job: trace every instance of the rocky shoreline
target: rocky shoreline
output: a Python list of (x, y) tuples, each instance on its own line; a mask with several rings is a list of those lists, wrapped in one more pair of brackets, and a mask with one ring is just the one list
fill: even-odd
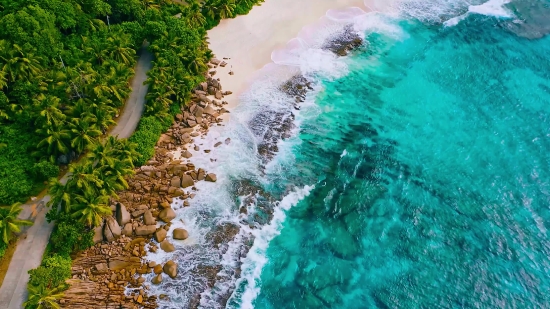
[[(193, 95), (191, 104), (181, 110), (181, 114), (176, 115), (174, 123), (160, 138), (157, 144), (154, 157), (145, 165), (135, 169), (135, 175), (128, 179), (129, 189), (118, 193), (118, 199), (110, 201), (114, 216), (107, 217), (101, 226), (95, 229), (94, 242), (97, 244), (73, 257), (72, 278), (68, 281), (70, 286), (60, 303), (63, 308), (157, 308), (157, 297), (148, 293), (149, 284), (158, 284), (164, 280), (177, 277), (177, 264), (171, 260), (160, 266), (154, 262), (145, 260), (146, 253), (160, 250), (171, 252), (175, 250), (175, 246), (166, 239), (167, 233), (176, 214), (171, 205), (174, 200), (179, 199), (184, 207), (190, 207), (196, 190), (195, 183), (199, 181), (216, 182), (216, 175), (195, 166), (191, 161), (190, 147), (197, 151), (198, 147), (193, 140), (207, 133), (210, 126), (222, 124), (221, 115), (229, 112), (222, 106), (228, 103), (220, 100), (227, 95), (231, 95), (231, 91), (223, 91), (219, 80), (208, 76), (206, 82), (200, 84)], [(174, 229), (171, 238), (177, 240), (183, 240), (190, 236), (185, 229)], [(209, 66), (213, 68), (224, 64), (214, 58)], [(148, 283), (144, 275), (153, 273), (157, 275)], [(166, 295), (159, 295), (162, 300)], [(211, 150), (203, 149), (206, 153)]]
[[(167, 300), (167, 295), (153, 295), (149, 291), (151, 285), (178, 277), (178, 265), (172, 259), (162, 265), (146, 260), (147, 253), (159, 251), (172, 252), (176, 248), (167, 238), (183, 240), (190, 236), (185, 229), (174, 229), (171, 235), (167, 235), (172, 221), (177, 217), (172, 205), (175, 200), (180, 200), (182, 207), (193, 207), (192, 201), (196, 191), (195, 183), (199, 181), (217, 181), (216, 175), (192, 164), (192, 154), (187, 150), (201, 151), (194, 139), (206, 135), (210, 126), (222, 124), (221, 115), (229, 112), (223, 107), (228, 103), (222, 100), (231, 91), (223, 91), (219, 79), (214, 79), (215, 71), (209, 71), (206, 82), (200, 84), (192, 95), (192, 104), (182, 109), (180, 114), (176, 115), (173, 125), (159, 138), (154, 157), (147, 164), (135, 170), (135, 175), (128, 179), (129, 189), (118, 193), (118, 199), (110, 201), (114, 216), (106, 218), (103, 224), (95, 230), (94, 241), (96, 245), (74, 256), (70, 286), (60, 303), (62, 308), (158, 308), (158, 300)], [(239, 210), (245, 219), (242, 223), (251, 227), (262, 226), (271, 221), (273, 212), (273, 198), (252, 183), (241, 182), (235, 185), (235, 194), (243, 198)], [(293, 127), (294, 114), (290, 112), (259, 115), (252, 120), (272, 123), (269, 132), (263, 132), (263, 141), (258, 147), (258, 154), (266, 164), (278, 152), (277, 141), (290, 137)], [(240, 225), (224, 223), (214, 227), (206, 237), (211, 245), (218, 248), (222, 255), (228, 250), (228, 245), (241, 231)], [(303, 102), (308, 91), (313, 90), (311, 83), (305, 76), (297, 75), (281, 85), (279, 89), (295, 101), (294, 109), (299, 110), (299, 103)], [(206, 288), (212, 288), (218, 280), (230, 277), (234, 280), (240, 277), (240, 263), (221, 277), (222, 265), (200, 265), (193, 272), (206, 279)], [(363, 44), (357, 35), (346, 34), (327, 43), (325, 49), (330, 50), (340, 57)], [(246, 235), (244, 243), (237, 254), (241, 257), (245, 257), (253, 242), (253, 235)], [(188, 308), (197, 308), (201, 300), (201, 293), (195, 293), (188, 303)], [(234, 290), (229, 289), (215, 301), (224, 305)], [(208, 66), (213, 69), (228, 64), (214, 58)], [(248, 210), (251, 206), (256, 208), (252, 216), (248, 216)], [(212, 149), (202, 149), (206, 154)], [(214, 147), (220, 146), (223, 142), (218, 142)], [(225, 143), (231, 142), (228, 138)]]

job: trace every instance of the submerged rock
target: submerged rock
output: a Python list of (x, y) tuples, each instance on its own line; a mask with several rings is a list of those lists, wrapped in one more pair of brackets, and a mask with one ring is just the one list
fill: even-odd
[(341, 258), (350, 259), (354, 257), (360, 253), (360, 248), (357, 242), (346, 229), (342, 223), (334, 221), (326, 225), (328, 230), (329, 234), (326, 241), (331, 249)]
[(314, 267), (310, 268), (301, 269), (297, 282), (300, 285), (305, 288), (309, 288), (317, 290), (320, 290), (326, 287), (337, 285), (341, 285), (349, 283), (352, 278), (356, 268), (356, 266), (353, 262), (344, 260), (337, 258), (332, 258), (323, 264), (319, 264)]

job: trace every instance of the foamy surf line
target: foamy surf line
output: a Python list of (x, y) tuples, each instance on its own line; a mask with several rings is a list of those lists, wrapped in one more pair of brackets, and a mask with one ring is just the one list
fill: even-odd
[(450, 19), (443, 23), (446, 27), (451, 27), (456, 25), (466, 18), (472, 14), (476, 14), (500, 18), (512, 18), (515, 16), (504, 6), (512, 1), (511, 0), (491, 0), (482, 4), (476, 5), (470, 5), (468, 8), (468, 12), (464, 14)]
[(251, 233), (255, 235), (255, 239), (254, 244), (243, 261), (247, 266), (243, 271), (241, 278), (237, 281), (237, 285), (244, 284), (247, 286), (242, 293), (238, 292), (232, 295), (228, 303), (228, 308), (235, 308), (250, 309), (254, 308), (253, 303), (260, 291), (260, 287), (257, 281), (265, 264), (267, 263), (266, 252), (272, 239), (279, 234), (286, 216), (285, 212), (309, 195), (315, 186), (305, 186), (305, 187), (292, 192), (285, 196), (278, 205), (274, 213), (272, 221), (261, 229), (256, 231), (252, 230)]

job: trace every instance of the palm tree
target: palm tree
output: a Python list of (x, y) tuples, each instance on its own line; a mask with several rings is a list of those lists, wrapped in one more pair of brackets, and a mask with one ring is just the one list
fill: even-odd
[(116, 123), (113, 119), (113, 115), (115, 115), (116, 111), (116, 109), (110, 106), (105, 105), (100, 108), (96, 109), (95, 109), (94, 113), (91, 118), (94, 122), (98, 129), (102, 131), (103, 134), (105, 134), (108, 128), (112, 125), (116, 124)]
[(189, 27), (194, 28), (198, 28), (203, 27), (206, 23), (206, 19), (202, 13), (200, 7), (198, 3), (194, 3), (187, 8), (186, 9), (186, 14), (187, 18), (185, 19)]
[(81, 36), (82, 42), (81, 49), (89, 56), (88, 61), (94, 63), (98, 64), (102, 64), (104, 60), (105, 56), (105, 51), (104, 43), (100, 40), (93, 40), (93, 44), (88, 37)]
[(206, 71), (208, 67), (207, 66), (204, 62), (202, 58), (196, 57), (190, 61), (187, 67), (188, 67), (189, 71), (193, 73), (198, 75), (199, 74)]
[(41, 62), (42, 58), (31, 53), (25, 53), (21, 47), (16, 44), (13, 44), (12, 48), (9, 49), (9, 59), (6, 59), (5, 56), (1, 57), (0, 61), (3, 65), (2, 69), (5, 73), (9, 81), (12, 82), (19, 79), (29, 79), (38, 74), (42, 69)]
[(90, 119), (86, 118), (82, 119), (78, 118), (73, 118), (71, 124), (71, 131), (74, 137), (71, 142), (71, 146), (75, 149), (77, 153), (81, 153), (88, 146), (95, 142), (96, 138), (100, 136), (102, 133), (95, 125), (91, 123)]
[[(113, 165), (116, 159), (113, 155), (113, 149), (109, 146), (108, 142), (98, 142), (89, 146), (88, 158), (89, 158), (91, 162), (100, 166)], [(114, 138), (111, 135), (108, 139)]]
[(72, 87), (69, 83), (67, 76), (64, 69), (62, 69), (60, 64), (56, 64), (54, 67), (46, 71), (41, 74), (40, 84), (42, 85), (41, 89), (42, 93), (47, 93), (50, 95), (57, 97), (62, 98), (66, 97), (66, 89)]
[(128, 84), (128, 78), (133, 75), (134, 71), (126, 65), (122, 63), (110, 62), (105, 62), (102, 67), (106, 68), (105, 72), (101, 72), (101, 77), (97, 79), (93, 89), (98, 98), (107, 98), (111, 99), (115, 102), (114, 106), (119, 107), (123, 105), (125, 100), (129, 94), (131, 90)]
[(95, 170), (91, 162), (87, 162), (79, 164), (73, 164), (69, 167), (69, 171), (71, 174), (70, 178), (67, 182), (67, 187), (70, 193), (75, 193), (79, 191), (88, 194), (96, 194), (101, 191), (104, 183), (101, 179), (99, 175), (99, 171)]
[(172, 103), (171, 97), (176, 94), (173, 90), (169, 88), (170, 89), (157, 89), (147, 94), (146, 98), (151, 101), (146, 105), (146, 109), (149, 114), (163, 111), (167, 111)]
[(160, 5), (159, 1), (155, 0), (142, 0), (142, 4), (143, 4), (145, 10), (149, 9), (153, 9), (158, 10), (160, 9)]
[(202, 11), (203, 15), (212, 19), (215, 19), (216, 15), (217, 8), (216, 7), (216, 0), (206, 0), (202, 8)]
[(110, 58), (118, 62), (123, 63), (127, 65), (132, 65), (135, 61), (135, 50), (131, 46), (132, 44), (129, 37), (126, 35), (118, 34), (115, 36), (107, 38), (107, 42), (106, 51)]
[(12, 233), (16, 233), (20, 232), (20, 226), (29, 226), (33, 224), (30, 220), (22, 220), (16, 219), (22, 210), (21, 203), (15, 203), (10, 206), (1, 208), (0, 209), (0, 232), (2, 236), (2, 241), (6, 244), (8, 244), (11, 237)]
[(235, 4), (233, 0), (224, 0), (219, 3), (218, 2), (217, 11), (218, 15), (220, 19), (224, 19), (233, 17), (233, 13), (235, 9)]
[(105, 22), (99, 19), (89, 19), (88, 21), (88, 25), (89, 29), (93, 32), (106, 28)]
[(124, 190), (128, 188), (128, 184), (126, 180), (125, 181), (125, 176), (133, 174), (132, 163), (129, 159), (126, 160), (114, 160), (112, 165), (101, 166), (101, 173), (103, 177), (104, 183), (103, 188), (107, 194), (111, 195), (116, 193), (116, 191)]
[(112, 211), (108, 204), (109, 199), (109, 195), (84, 194), (86, 195), (80, 196), (76, 196), (75, 211), (71, 216), (83, 224), (93, 227), (100, 225), (104, 216), (112, 215)]
[(66, 81), (64, 85), (66, 94), (70, 95), (72, 99), (73, 98), (84, 98), (84, 92), (89, 92), (85, 88), (94, 82), (98, 76), (97, 70), (96, 72), (90, 62), (80, 62), (74, 67), (66, 67)]
[(64, 296), (63, 292), (67, 287), (66, 285), (62, 285), (53, 289), (48, 289), (45, 285), (34, 286), (30, 284), (28, 286), (29, 297), (27, 301), (23, 304), (24, 308), (43, 309), (57, 309), (61, 308), (58, 303), (58, 300)]
[(47, 205), (50, 206), (59, 207), (63, 210), (67, 212), (70, 210), (71, 204), (71, 195), (68, 191), (66, 185), (61, 184), (57, 179), (54, 178), (49, 181), (49, 186), (48, 193), (51, 198)]
[(126, 139), (119, 139), (115, 137), (110, 136), (107, 140), (107, 144), (113, 149), (114, 149), (115, 155), (117, 159), (122, 161), (129, 160), (132, 167), (133, 168), (131, 161), (139, 156), (139, 154), (136, 150), (137, 144), (131, 142)]
[(61, 100), (57, 97), (48, 95), (39, 94), (37, 98), (33, 100), (34, 104), (39, 116), (36, 121), (37, 125), (50, 128), (53, 127), (59, 127), (65, 119), (65, 115), (63, 113), (59, 108)]
[(37, 147), (40, 148), (47, 146), (47, 150), (50, 155), (50, 161), (55, 163), (56, 155), (60, 153), (64, 154), (68, 152), (70, 148), (66, 145), (70, 138), (69, 130), (52, 127), (50, 128), (37, 130), (38, 133), (43, 133), (47, 136), (38, 143)]
[(3, 68), (1, 69), (0, 70), (0, 90), (8, 86), (8, 81), (7, 74)]
[(82, 98), (75, 101), (70, 102), (74, 105), (68, 107), (67, 114), (74, 118), (82, 117), (81, 118), (95, 119), (94, 110), (101, 109), (97, 103), (87, 98)]

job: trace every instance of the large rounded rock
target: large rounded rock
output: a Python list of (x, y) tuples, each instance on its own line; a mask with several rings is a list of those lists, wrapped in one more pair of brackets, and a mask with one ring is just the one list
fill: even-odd
[(126, 224), (123, 229), (122, 232), (123, 235), (127, 236), (131, 236), (133, 231), (133, 228), (132, 223), (126, 223)]
[(162, 273), (163, 272), (163, 268), (162, 265), (158, 264), (154, 266), (153, 271), (156, 275), (157, 273), (157, 275)]
[(125, 206), (121, 203), (117, 203), (116, 208), (116, 219), (117, 221), (120, 226), (124, 226), (126, 223), (130, 222), (131, 216), (129, 212), (127, 210)]
[(173, 238), (179, 240), (184, 240), (188, 238), (188, 233), (185, 229), (179, 228), (175, 228), (173, 232)]
[(159, 228), (155, 233), (155, 238), (158, 242), (162, 242), (166, 238), (167, 232), (164, 228)]
[(207, 174), (205, 180), (211, 182), (216, 182), (217, 180), (217, 176), (215, 174), (211, 173), (209, 174)]
[(94, 229), (94, 231), (93, 242), (96, 244), (102, 241), (103, 241), (103, 236), (104, 222), (102, 222), (102, 224)]
[(156, 230), (156, 226), (154, 225), (145, 225), (147, 226), (142, 226), (136, 227), (135, 232), (137, 236), (145, 236), (152, 235)]
[(163, 266), (163, 269), (164, 273), (171, 277), (173, 280), (177, 275), (177, 265), (174, 261), (170, 260)]
[(326, 241), (331, 249), (339, 256), (345, 259), (351, 259), (361, 252), (360, 245), (348, 231), (346, 230), (345, 225), (339, 222), (334, 222), (327, 227), (327, 229), (329, 232)]
[(150, 210), (146, 210), (144, 213), (144, 221), (145, 225), (155, 225), (156, 223), (156, 221), (152, 214)]
[(186, 188), (194, 185), (194, 181), (192, 177), (188, 175), (183, 175), (181, 179), (181, 187)]
[(176, 214), (174, 210), (171, 208), (164, 208), (159, 214), (159, 218), (163, 221), (168, 223), (169, 222), (175, 218), (176, 218)]
[(181, 184), (181, 180), (180, 177), (176, 176), (174, 176), (171, 180), (171, 186), (174, 187), (179, 188)]
[(169, 241), (165, 239), (165, 240), (160, 243), (160, 247), (163, 251), (167, 252), (171, 252), (175, 251), (175, 249), (174, 245), (169, 242)]
[(152, 283), (156, 285), (160, 284), (162, 281), (162, 274), (159, 273), (159, 274), (152, 279)]
[(114, 217), (110, 216), (106, 218), (105, 225), (103, 231), (104, 236), (107, 241), (111, 242), (117, 239), (121, 236), (122, 232), (122, 231), (120, 227)]

